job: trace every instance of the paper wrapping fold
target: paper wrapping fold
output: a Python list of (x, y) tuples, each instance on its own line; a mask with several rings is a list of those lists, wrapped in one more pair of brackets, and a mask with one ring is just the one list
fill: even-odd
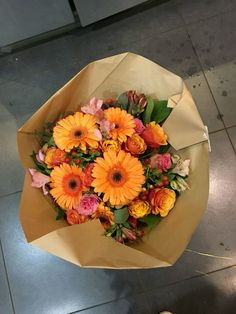
[(81, 225), (68, 226), (65, 221), (56, 221), (52, 201), (38, 189), (32, 188), (30, 184), (30, 175), (26, 173), (25, 181), (20, 206), (20, 218), (27, 240), (33, 244), (51, 253), (61, 257), (73, 263), (86, 267), (119, 268), (140, 268), (159, 267), (172, 265), (183, 252), (200, 220), (206, 206), (208, 197), (208, 144), (206, 140), (205, 129), (192, 98), (181, 78), (150, 61), (140, 56), (130, 53), (125, 53), (93, 62), (87, 66), (54, 95), (18, 130), (18, 141), (19, 153), (23, 164), (26, 168), (34, 166), (29, 156), (33, 150), (40, 149), (34, 134), (34, 130), (41, 130), (44, 124), (53, 120), (62, 112), (79, 110), (80, 106), (86, 104), (91, 97), (104, 98), (115, 97), (126, 90), (133, 89), (150, 95), (159, 99), (169, 99), (168, 103), (173, 109), (163, 126), (168, 136), (169, 142), (182, 157), (191, 159), (189, 182), (191, 189), (183, 193), (178, 199), (176, 205), (167, 218), (163, 219), (156, 228), (149, 233), (140, 241), (128, 246), (117, 243), (112, 239), (105, 237), (103, 229), (98, 221), (89, 222)]

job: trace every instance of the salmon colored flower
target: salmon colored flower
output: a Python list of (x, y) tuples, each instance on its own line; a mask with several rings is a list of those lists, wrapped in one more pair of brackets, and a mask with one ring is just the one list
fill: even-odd
[(108, 230), (113, 223), (114, 225), (114, 215), (112, 211), (111, 211), (109, 207), (105, 206), (106, 205), (102, 202), (101, 202), (98, 207), (96, 211), (91, 215), (92, 219), (100, 219), (100, 221), (102, 224), (105, 230)]
[(71, 166), (65, 163), (64, 163), (59, 166), (57, 166), (52, 170), (51, 175), (51, 185), (50, 183), (51, 188), (50, 193), (54, 198), (60, 207), (66, 210), (75, 208), (79, 201), (82, 195), (82, 192), (88, 190), (83, 184), (84, 175), (81, 169), (74, 165)]
[(56, 144), (59, 148), (68, 152), (75, 147), (79, 147), (83, 150), (86, 150), (86, 146), (93, 148), (98, 148), (98, 142), (100, 139), (100, 135), (98, 135), (96, 124), (96, 119), (93, 115), (89, 114), (84, 114), (80, 112), (76, 112), (74, 115), (70, 115), (63, 119), (59, 120), (53, 130), (53, 136)]
[(121, 147), (120, 143), (118, 141), (112, 140), (105, 140), (101, 143), (102, 149), (105, 152), (111, 150), (116, 152), (120, 151)]
[(70, 209), (66, 211), (67, 222), (71, 225), (84, 223), (85, 222), (88, 220), (88, 217), (84, 215), (80, 215), (75, 209)]
[(94, 167), (94, 163), (88, 163), (84, 169), (83, 172), (84, 172), (84, 176), (83, 183), (86, 187), (90, 187), (93, 180), (92, 173), (92, 171)]
[(36, 154), (36, 158), (38, 162), (43, 163), (44, 161), (45, 155), (43, 151), (43, 149), (39, 149), (38, 153)]
[(99, 99), (96, 99), (94, 96), (90, 101), (88, 105), (81, 107), (81, 111), (84, 113), (90, 114), (93, 115), (97, 114), (101, 109), (101, 108), (103, 104), (103, 100)]
[(112, 126), (114, 123), (114, 128), (111, 128), (109, 134), (113, 140), (118, 140), (121, 142), (125, 142), (127, 138), (127, 136), (131, 136), (134, 133), (135, 125), (134, 119), (132, 115), (128, 114), (125, 110), (121, 110), (120, 108), (116, 108), (112, 107), (104, 111), (107, 119), (110, 123)]
[(140, 218), (141, 218), (149, 214), (150, 212), (150, 207), (148, 203), (148, 202), (140, 200), (139, 201), (138, 199), (133, 201), (129, 204), (128, 209), (130, 216), (131, 216), (137, 219)]
[(150, 160), (150, 165), (152, 169), (156, 168), (163, 171), (166, 171), (171, 168), (172, 165), (171, 156), (169, 153), (165, 153), (163, 154), (157, 154), (151, 157)]
[(43, 190), (44, 195), (48, 194), (48, 192), (45, 185), (50, 182), (50, 177), (41, 173), (34, 169), (30, 168), (29, 167), (29, 171), (31, 175), (32, 179), (32, 181), (31, 186), (34, 187), (38, 188), (42, 188)]
[(131, 156), (132, 155), (121, 150), (117, 153), (113, 151), (105, 152), (103, 158), (99, 157), (95, 159), (95, 165), (92, 174), (94, 178), (92, 185), (95, 189), (93, 190), (97, 193), (103, 193), (103, 201), (108, 201), (113, 205), (121, 205), (126, 204), (138, 196), (141, 191), (145, 178), (143, 174), (144, 172), (141, 162), (135, 157)]
[(45, 155), (44, 162), (47, 164), (48, 168), (51, 168), (55, 166), (58, 166), (64, 162), (65, 162), (66, 158), (66, 154), (64, 150), (58, 149), (60, 148), (50, 147), (52, 148), (48, 148)]
[(147, 124), (145, 129), (140, 135), (144, 140), (148, 147), (153, 148), (158, 148), (162, 145), (167, 145), (167, 136), (164, 132), (163, 128), (159, 125), (153, 121), (148, 124)]
[(127, 150), (133, 155), (138, 155), (144, 153), (147, 148), (147, 146), (144, 140), (139, 135), (135, 133), (130, 138), (129, 136), (125, 144), (126, 151)]
[(169, 212), (174, 206), (176, 199), (176, 195), (174, 191), (170, 189), (166, 188), (157, 188), (153, 190), (152, 190), (149, 196), (149, 200), (151, 205), (152, 210), (152, 214), (156, 215), (160, 214), (161, 218), (167, 216)]
[(141, 120), (137, 118), (134, 119), (135, 125), (135, 129), (136, 133), (141, 134), (145, 128)]
[(88, 216), (88, 215), (92, 215), (97, 208), (99, 204), (99, 199), (97, 195), (95, 194), (84, 194), (81, 198), (76, 208), (76, 209), (78, 212), (80, 214)]

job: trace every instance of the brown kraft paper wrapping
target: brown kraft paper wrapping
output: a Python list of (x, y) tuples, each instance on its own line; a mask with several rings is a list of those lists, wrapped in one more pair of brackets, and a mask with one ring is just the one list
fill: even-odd
[[(183, 252), (199, 222), (207, 204), (209, 186), (208, 153), (208, 143), (206, 139), (205, 129), (190, 93), (181, 78), (158, 65), (143, 57), (130, 53), (124, 53), (90, 63), (47, 101), (18, 131), (18, 147), (21, 160), (26, 170), (25, 181), (20, 206), (20, 218), (27, 241), (40, 248), (75, 264), (85, 267), (114, 268), (149, 268), (169, 266), (173, 264)], [(98, 220), (89, 222), (79, 225), (68, 226), (67, 221), (56, 221), (52, 201), (48, 196), (44, 196), (41, 190), (31, 187), (31, 179), (27, 169), (34, 166), (30, 156), (33, 150), (37, 151), (40, 147), (34, 134), (35, 130), (41, 131), (46, 122), (53, 121), (61, 112), (78, 111), (82, 105), (87, 104), (90, 98), (95, 97), (104, 99), (117, 96), (121, 93), (132, 89), (150, 95), (161, 100), (168, 99), (168, 105), (174, 109), (163, 125), (169, 142), (182, 158), (191, 160), (188, 182), (191, 188), (183, 193), (178, 199), (175, 206), (166, 218), (162, 219), (158, 226), (147, 234), (139, 241), (128, 246), (118, 243), (114, 239), (105, 237), (103, 228)]]

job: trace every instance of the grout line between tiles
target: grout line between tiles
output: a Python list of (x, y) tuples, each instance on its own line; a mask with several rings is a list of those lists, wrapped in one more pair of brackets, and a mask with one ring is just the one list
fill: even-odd
[(22, 190), (19, 190), (11, 193), (0, 195), (0, 199), (6, 197), (14, 195), (22, 192)]
[(9, 291), (10, 298), (12, 306), (12, 309), (14, 314), (16, 313), (15, 311), (13, 299), (11, 291), (9, 279), (7, 270), (5, 258), (2, 245), (1, 238), (0, 240), (0, 250), (2, 254), (3, 262), (5, 270), (7, 283)]
[(132, 297), (139, 296), (139, 295), (149, 293), (156, 290), (157, 289), (161, 289), (173, 286), (174, 285), (190, 280), (199, 278), (204, 277), (207, 275), (210, 275), (218, 272), (236, 267), (236, 263), (232, 265), (228, 266), (218, 269), (204, 273), (200, 273), (199, 275), (195, 275), (185, 279), (176, 281), (165, 285), (150, 289), (143, 290), (133, 294), (129, 294), (123, 297), (115, 299), (102, 303), (85, 308), (80, 310), (67, 313), (68, 314), (74, 314), (83, 312), (87, 310), (102, 306), (108, 304), (122, 300)]
[[(202, 72), (209, 90), (214, 102), (219, 115), (221, 114), (220, 109), (217, 104), (217, 102), (210, 86), (209, 82), (205, 73), (205, 70), (202, 64), (199, 56), (193, 42), (190, 34), (188, 30), (188, 25), (191, 25), (186, 23), (181, 13), (180, 13), (178, 9), (177, 11), (182, 20), (185, 27), (184, 27), (187, 33), (189, 39), (191, 43), (193, 51), (196, 56)], [(236, 150), (233, 144), (229, 134), (225, 123), (223, 119), (221, 119), (222, 122), (228, 138), (231, 145), (235, 154), (236, 154)], [(223, 13), (219, 14), (220, 15)]]

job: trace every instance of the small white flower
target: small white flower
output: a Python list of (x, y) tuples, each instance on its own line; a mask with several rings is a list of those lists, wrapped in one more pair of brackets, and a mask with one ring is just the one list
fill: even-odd
[(177, 163), (177, 164), (173, 170), (172, 171), (172, 172), (177, 174), (183, 177), (187, 176), (189, 173), (190, 160), (188, 159), (184, 160), (184, 162), (181, 158)]

